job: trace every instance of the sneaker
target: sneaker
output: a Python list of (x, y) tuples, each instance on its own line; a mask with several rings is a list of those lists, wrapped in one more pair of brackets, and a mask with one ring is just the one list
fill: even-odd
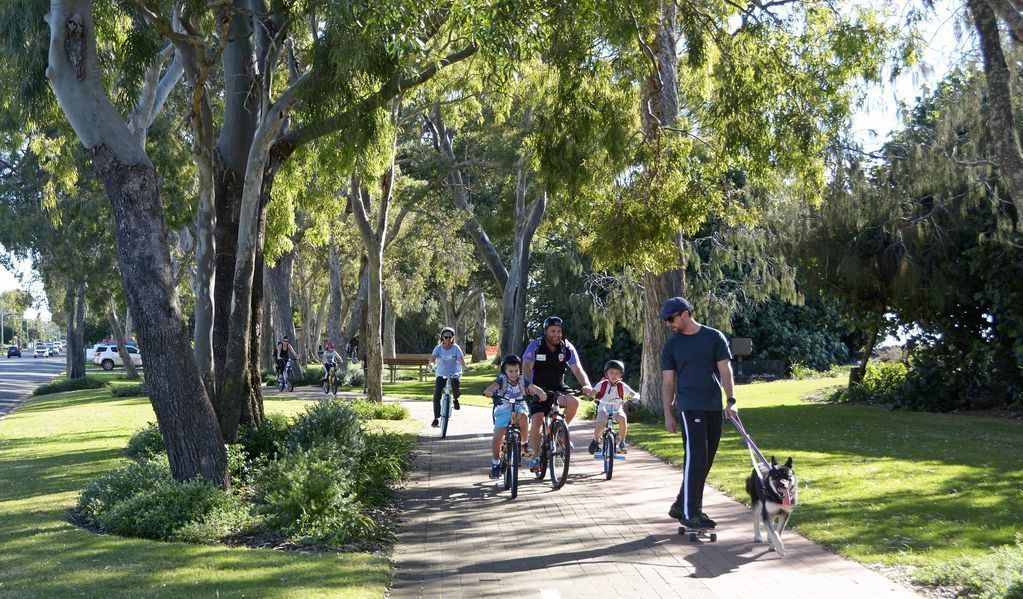
[(500, 464), (492, 464), (489, 475), (489, 479), (496, 479), (500, 477)]
[(453, 399), (453, 406), (455, 410), (460, 410), (460, 405), (458, 399)]
[(669, 509), (668, 514), (672, 519), (681, 520), (684, 518), (684, 512), (683, 507), (677, 504), (673, 503)]
[(574, 442), (570, 440), (569, 441), (569, 449), (573, 450), (575, 449)]
[(680, 519), (680, 523), (684, 528), (689, 529), (702, 529), (707, 527), (702, 519), (698, 517), (693, 517), (686, 519)]
[(540, 472), (540, 463), (539, 459), (534, 457), (530, 463), (529, 470), (532, 472)]
[(629, 451), (628, 450), (624, 441), (620, 441), (618, 448), (618, 453), (625, 454)]
[(699, 519), (701, 523), (703, 528), (716, 528), (716, 522), (709, 518), (706, 513), (700, 512)]
[(439, 419), (434, 418), (431, 424), (431, 427), (435, 428), (439, 427)]
[(598, 441), (595, 439), (591, 439), (588, 448), (589, 453), (592, 455), (596, 453), (599, 447)]
[(522, 446), (522, 455), (527, 456), (532, 454), (532, 450), (528, 442)]

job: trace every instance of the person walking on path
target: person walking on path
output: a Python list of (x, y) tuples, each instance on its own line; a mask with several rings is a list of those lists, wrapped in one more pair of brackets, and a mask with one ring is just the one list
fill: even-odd
[(669, 516), (680, 521), (687, 528), (712, 528), (717, 524), (702, 511), (704, 485), (719, 445), (723, 426), (722, 403), (722, 387), (728, 400), (723, 416), (731, 417), (736, 415), (730, 352), (727, 340), (721, 331), (700, 324), (692, 318), (693, 306), (685, 298), (673, 297), (663, 303), (659, 316), (675, 333), (664, 345), (661, 361), (662, 375), (662, 396), (666, 431), (674, 434), (678, 428), (674, 412), (681, 416), (684, 456), (683, 480), (678, 495), (669, 510)]
[(448, 379), (450, 378), (453, 395), (453, 406), (456, 410), (460, 409), (459, 399), (460, 395), (459, 379), (465, 367), (464, 352), (454, 341), (455, 333), (453, 328), (445, 327), (440, 331), (440, 342), (435, 348), (427, 368), (432, 369), (436, 368), (435, 388), (433, 398), (434, 418), (430, 426), (439, 427), (440, 405), (441, 397)]

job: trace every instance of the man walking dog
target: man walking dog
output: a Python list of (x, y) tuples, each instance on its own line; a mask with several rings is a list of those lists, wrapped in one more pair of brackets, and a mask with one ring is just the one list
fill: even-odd
[(713, 529), (717, 524), (702, 511), (704, 485), (719, 445), (723, 426), (722, 403), (722, 386), (728, 399), (724, 415), (730, 417), (736, 415), (730, 352), (726, 338), (720, 331), (700, 324), (692, 318), (693, 306), (685, 298), (673, 297), (663, 303), (659, 316), (675, 334), (665, 343), (662, 353), (662, 395), (666, 430), (671, 434), (677, 431), (676, 411), (680, 413), (684, 443), (684, 478), (676, 499), (669, 510), (669, 516), (680, 521), (687, 529)]

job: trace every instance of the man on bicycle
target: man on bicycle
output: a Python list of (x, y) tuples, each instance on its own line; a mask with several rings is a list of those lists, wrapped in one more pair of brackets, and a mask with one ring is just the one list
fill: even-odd
[(449, 327), (444, 327), (440, 332), (440, 342), (432, 352), (432, 356), (427, 368), (432, 369), (436, 367), (436, 373), (435, 386), (433, 398), (434, 418), (431, 426), (438, 427), (440, 414), (440, 399), (449, 378), (451, 383), (454, 409), (460, 409), (459, 401), (460, 393), (458, 376), (462, 373), (465, 366), (463, 350), (454, 342), (455, 330)]
[[(535, 401), (530, 404), (530, 416), (529, 447), (538, 448), (540, 441), (540, 431), (544, 417), (552, 410), (554, 400), (565, 409), (565, 421), (570, 424), (579, 406), (579, 401), (565, 384), (564, 377), (566, 369), (570, 368), (578, 382), (583, 384), (583, 394), (589, 394), (592, 390), (587, 374), (583, 369), (576, 349), (571, 343), (563, 338), (563, 320), (556, 316), (550, 316), (543, 322), (543, 335), (529, 343), (523, 355), (523, 375), (526, 380), (544, 390), (547, 396), (546, 401)], [(530, 470), (535, 472), (540, 470), (539, 459), (535, 454), (530, 463)]]
[(274, 358), (276, 366), (276, 372), (279, 377), (283, 372), (289, 358), (289, 357), (297, 359), (297, 355), (290, 344), (288, 336), (284, 336), (276, 345), (274, 352)]
[(324, 373), (321, 382), (322, 383), (327, 381), (331, 371), (336, 369), (342, 361), (342, 357), (335, 350), (333, 342), (328, 341), (323, 356), (323, 363)]

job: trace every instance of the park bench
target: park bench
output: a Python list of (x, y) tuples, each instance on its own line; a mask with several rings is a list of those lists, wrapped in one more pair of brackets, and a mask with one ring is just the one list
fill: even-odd
[(418, 377), (420, 382), (424, 381), (427, 374), (427, 367), (432, 357), (432, 354), (396, 354), (395, 358), (383, 358), (384, 367), (390, 372), (390, 382), (394, 383), (396, 379), (397, 370), (413, 370), (418, 372)]

